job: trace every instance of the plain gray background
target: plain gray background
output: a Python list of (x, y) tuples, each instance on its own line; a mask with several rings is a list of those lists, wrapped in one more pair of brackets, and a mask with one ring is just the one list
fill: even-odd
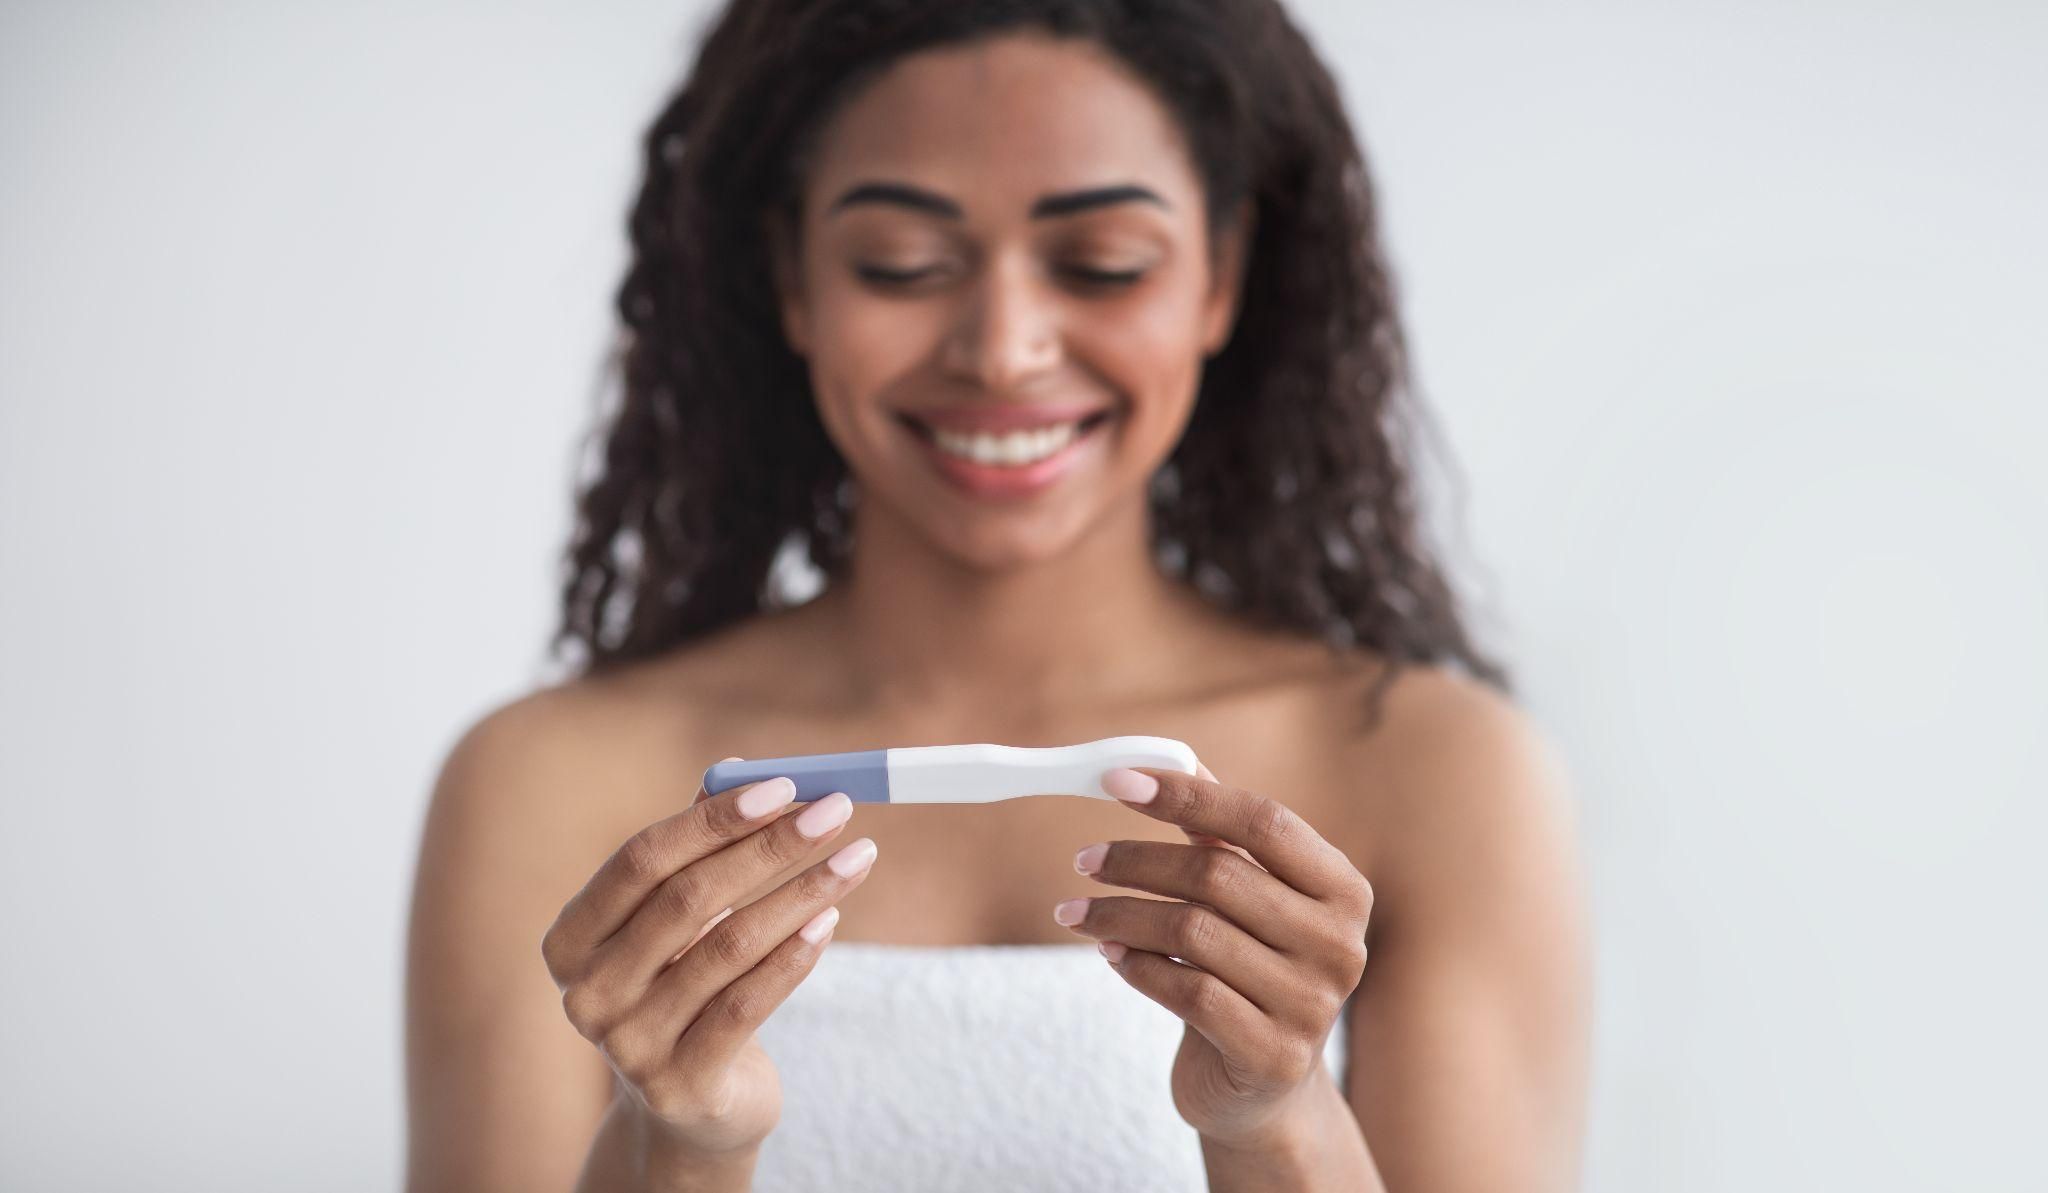
[[(1596, 913), (1601, 981), (1588, 1184), (1592, 1190), (2037, 1189), (2044, 1041), (2043, 722), (2048, 720), (2048, 362), (2043, 361), (2048, 7), (2015, 3), (1321, 3), (1296, 6), (1343, 78), (1378, 179), (1423, 391), (1440, 415), (1467, 497), (1438, 503), (1486, 638), (1506, 652), (1576, 776)], [(0, 890), (0, 1184), (10, 1189), (365, 1190), (400, 1180), (400, 948), (418, 821), (440, 757), (477, 715), (539, 683), (574, 469), (620, 269), (638, 135), (688, 60), (700, 5), (418, 2), (398, 4), (7, 3), (0, 28)]]

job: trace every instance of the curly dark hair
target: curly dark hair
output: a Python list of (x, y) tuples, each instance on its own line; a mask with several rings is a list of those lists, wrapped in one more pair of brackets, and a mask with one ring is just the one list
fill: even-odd
[(1255, 229), (1233, 338), (1206, 364), (1189, 423), (1148, 494), (1157, 564), (1224, 609), (1345, 648), (1368, 647), (1390, 663), (1371, 703), (1405, 662), (1449, 663), (1506, 692), (1507, 672), (1473, 647), (1443, 571), (1424, 542), (1408, 453), (1423, 412), (1411, 402), (1406, 348), (1378, 235), (1375, 192), (1334, 80), (1276, 0), (735, 0), (709, 20), (690, 74), (643, 136), (644, 179), (628, 220), (634, 257), (615, 299), (623, 325), (605, 370), (623, 376), (623, 401), (590, 433), (594, 475), (581, 482), (577, 527), (564, 561), (563, 614), (551, 648), (577, 644), (586, 675), (645, 658), (785, 601), (776, 578), (785, 550), (832, 582), (849, 556), (857, 497), (851, 476), (816, 415), (806, 365), (783, 338), (764, 221), (797, 225), (805, 163), (820, 126), (861, 87), (906, 53), (1017, 30), (1086, 40), (1115, 54), (1156, 90), (1185, 132), (1206, 193), (1211, 241), (1243, 198), (1255, 202)]

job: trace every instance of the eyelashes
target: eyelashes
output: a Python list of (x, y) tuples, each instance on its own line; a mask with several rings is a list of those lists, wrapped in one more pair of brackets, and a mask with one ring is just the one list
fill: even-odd
[(1145, 270), (1111, 271), (1096, 270), (1076, 267), (1067, 272), (1085, 282), (1102, 285), (1121, 286), (1133, 284), (1145, 276)]
[[(1063, 269), (1064, 274), (1087, 286), (1114, 288), (1132, 285), (1146, 277), (1147, 270), (1109, 271), (1076, 266)], [(934, 268), (906, 271), (890, 270), (882, 267), (861, 265), (854, 270), (863, 280), (886, 287), (900, 287), (909, 286), (942, 272)]]
[(855, 271), (863, 280), (885, 286), (899, 286), (911, 284), (929, 275), (932, 270), (897, 271), (871, 266), (857, 266)]

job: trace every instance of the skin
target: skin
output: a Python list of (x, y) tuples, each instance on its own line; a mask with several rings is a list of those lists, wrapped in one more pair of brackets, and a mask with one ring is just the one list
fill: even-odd
[[(1180, 1054), (1154, 1086), (1200, 1134), (1214, 1188), (1550, 1189), (1576, 1184), (1589, 996), (1584, 908), (1569, 800), (1556, 759), (1526, 716), (1488, 689), (1434, 667), (1403, 673), (1374, 732), (1359, 723), (1380, 659), (1241, 624), (1155, 572), (1148, 559), (1143, 487), (1186, 425), (1203, 359), (1225, 343), (1235, 316), (1249, 210), (1212, 247), (1198, 183), (1173, 120), (1139, 82), (1091, 47), (1021, 35), (906, 58), (831, 122), (806, 187), (801, 237), (774, 244), (785, 336), (809, 364), (822, 419), (864, 489), (849, 576), (801, 608), (761, 615), (618, 674), (551, 687), (496, 709), (462, 735), (437, 781), (422, 845), (408, 965), (411, 1189), (746, 1188), (756, 1146), (779, 1112), (779, 1083), (751, 1031), (811, 969), (820, 948), (792, 935), (828, 906), (841, 913), (832, 939), (936, 944), (1104, 942), (1131, 989), (1187, 1021)], [(1163, 774), (1146, 804), (1045, 797), (980, 807), (865, 807), (815, 841), (800, 836), (789, 809), (743, 823), (735, 791), (704, 799), (697, 778), (716, 759), (964, 741), (1053, 746), (1115, 733), (1163, 734), (1191, 742), (1206, 765), (1198, 777)], [(949, 488), (891, 414), (909, 404), (1081, 400), (1118, 412), (1058, 486), (1025, 502), (988, 503)], [(957, 219), (886, 202), (833, 208), (848, 188), (877, 180), (915, 187), (957, 205)], [(1041, 196), (1127, 183), (1160, 197), (1033, 219)], [(1348, 1088), (1321, 1069), (1320, 1047), (1352, 988)], [(878, 847), (871, 869), (839, 878), (823, 860), (863, 838)], [(1128, 287), (1085, 282), (1075, 268), (1146, 271)], [(906, 287), (862, 276), (872, 266), (934, 271)], [(1072, 926), (1053, 920), (1056, 903), (1090, 899)], [(1077, 851), (1106, 844), (1094, 875), (1077, 872)]]

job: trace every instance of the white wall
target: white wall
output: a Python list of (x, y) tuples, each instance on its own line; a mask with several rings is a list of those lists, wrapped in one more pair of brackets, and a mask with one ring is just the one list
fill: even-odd
[[(2043, 358), (2048, 9), (2013, 3), (1322, 3), (1297, 8), (1341, 70), (1378, 173), (1422, 379), (1469, 489), (1455, 546), (1498, 641), (1579, 776), (1600, 933), (1600, 1012), (1590, 1189), (2036, 1188), (2043, 962), (2048, 535), (2048, 363)], [(0, 1185), (10, 1189), (357, 1189), (394, 1186), (400, 1173), (399, 949), (418, 813), (441, 754), (471, 717), (538, 679), (572, 469), (603, 346), (638, 133), (687, 56), (700, 5), (42, 3), (0, 9), (0, 922)]]

